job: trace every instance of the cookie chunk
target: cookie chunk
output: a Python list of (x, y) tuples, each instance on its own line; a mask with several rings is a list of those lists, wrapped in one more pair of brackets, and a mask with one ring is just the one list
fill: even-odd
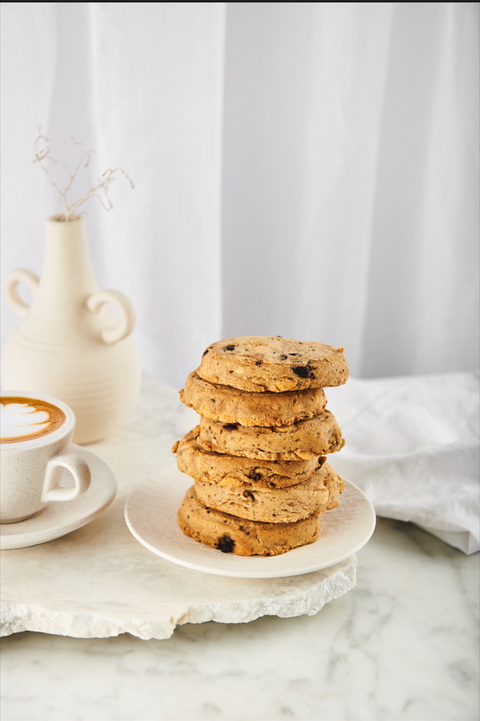
[(316, 541), (319, 535), (320, 523), (319, 514), (315, 513), (305, 519), (290, 523), (267, 523), (242, 519), (226, 513), (209, 508), (198, 499), (193, 486), (187, 492), (178, 512), (178, 522), (183, 533), (197, 541), (226, 553), (234, 553), (241, 556), (272, 556), (285, 553), (293, 549)]
[(197, 442), (206, 449), (235, 455), (268, 460), (300, 460), (338, 451), (344, 446), (344, 439), (335, 418), (331, 412), (327, 410), (311, 419), (303, 420), (291, 425), (270, 427), (247, 427), (236, 424), (224, 424), (202, 417)]
[(232, 387), (209, 382), (201, 378), (195, 370), (188, 377), (184, 388), (180, 393), (181, 401), (202, 416), (225, 423), (239, 423), (244, 426), (265, 426), (288, 425), (302, 419), (310, 418), (321, 413), (327, 402), (323, 388), (311, 388), (280, 393), (243, 391)]
[(317, 342), (306, 342), (278, 337), (258, 336), (246, 336), (226, 339), (211, 344), (204, 352), (198, 372), (202, 378), (213, 383), (232, 386), (242, 390), (257, 392), (281, 392), (301, 389), (341, 385), (348, 380), (348, 368), (343, 352), (343, 348), (337, 349), (332, 346)]
[(308, 481), (281, 489), (269, 489), (254, 487), (250, 484), (231, 487), (218, 485), (204, 480), (195, 482), (195, 489), (197, 496), (207, 507), (245, 519), (273, 523), (291, 523), (308, 517), (317, 512), (321, 513), (337, 506), (341, 480), (326, 462)]
[(315, 456), (305, 460), (285, 461), (270, 461), (236, 456), (207, 450), (198, 444), (196, 440), (200, 430), (198, 425), (173, 446), (173, 450), (177, 458), (177, 466), (179, 470), (197, 480), (233, 488), (249, 485), (260, 488), (282, 488), (301, 483), (311, 478), (317, 468), (323, 464), (325, 457), (318, 458)]
[(344, 492), (345, 484), (343, 480), (333, 469), (329, 464), (325, 463), (325, 472), (324, 481), (329, 492), (329, 496), (327, 510), (334, 510), (339, 504), (339, 495)]

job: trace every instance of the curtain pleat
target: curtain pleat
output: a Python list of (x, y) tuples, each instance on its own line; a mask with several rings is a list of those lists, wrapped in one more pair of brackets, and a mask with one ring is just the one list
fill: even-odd
[(345, 346), (352, 374), (367, 377), (470, 369), (478, 366), (478, 8), (471, 4), (439, 3), (360, 3), (254, 4), (229, 4), (227, 22), (223, 211), (224, 335), (256, 333), (308, 338)]

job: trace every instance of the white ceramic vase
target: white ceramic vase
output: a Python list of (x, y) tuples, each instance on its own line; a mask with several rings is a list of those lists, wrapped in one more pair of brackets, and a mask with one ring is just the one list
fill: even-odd
[[(46, 241), (44, 265), (41, 279), (29, 270), (19, 269), (10, 273), (6, 280), (5, 291), (8, 303), (23, 318), (7, 341), (2, 357), (2, 387), (46, 394), (59, 399), (72, 408), (77, 420), (73, 442), (83, 444), (101, 440), (120, 425), (133, 407), (140, 389), (141, 373), (139, 354), (131, 334), (135, 321), (134, 306), (123, 293), (113, 290), (99, 291), (90, 260), (84, 216), (65, 222), (55, 216), (46, 220)], [(31, 306), (24, 303), (18, 293), (18, 284), (24, 281), (35, 294)], [(120, 313), (120, 320), (107, 305), (115, 305)]]

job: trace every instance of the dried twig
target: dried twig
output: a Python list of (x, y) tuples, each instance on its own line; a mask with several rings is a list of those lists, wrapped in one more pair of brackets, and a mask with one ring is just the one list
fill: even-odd
[[(47, 176), (49, 181), (55, 189), (63, 207), (62, 220), (67, 221), (72, 220), (75, 216), (75, 212), (90, 196), (96, 196), (106, 210), (111, 210), (113, 206), (108, 193), (109, 186), (116, 178), (115, 173), (121, 173), (126, 177), (133, 189), (134, 185), (132, 180), (122, 168), (107, 169), (98, 180), (94, 187), (88, 179), (89, 189), (82, 197), (73, 196), (72, 187), (78, 172), (89, 165), (93, 151), (83, 143), (71, 138), (72, 142), (81, 148), (78, 163), (73, 171), (64, 163), (53, 158), (50, 152), (50, 140), (40, 132), (35, 142), (35, 157), (33, 161), (38, 163)], [(62, 190), (53, 179), (51, 175), (51, 168), (56, 165), (62, 166), (67, 175), (68, 182)]]

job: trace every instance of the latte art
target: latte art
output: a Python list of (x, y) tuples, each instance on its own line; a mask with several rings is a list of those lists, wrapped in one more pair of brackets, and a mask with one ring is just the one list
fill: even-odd
[(1, 434), (0, 443), (12, 443), (40, 438), (57, 430), (67, 420), (64, 412), (59, 408), (45, 401), (30, 398), (12, 397), (1, 397)]

